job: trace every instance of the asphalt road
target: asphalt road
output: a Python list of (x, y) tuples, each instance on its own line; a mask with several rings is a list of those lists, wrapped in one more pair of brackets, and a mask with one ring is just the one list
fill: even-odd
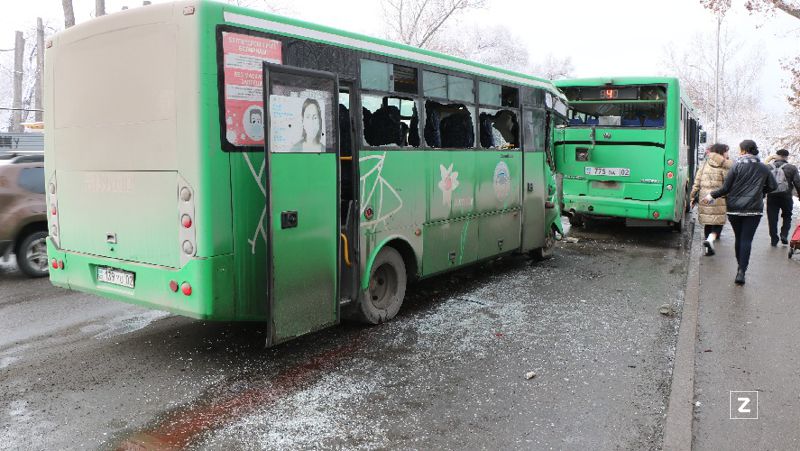
[[(203, 449), (306, 449), (310, 448), (533, 449), (660, 449), (687, 261), (687, 236), (666, 231), (603, 225), (573, 233), (579, 243), (560, 243), (556, 258), (540, 264), (515, 256), (420, 283), (408, 292), (406, 304), (393, 322), (372, 328), (345, 324), (265, 351), (260, 325), (207, 323), (163, 314), (52, 287), (46, 280), (26, 280), (9, 265), (0, 265), (0, 445), (12, 449), (83, 449), (145, 446)], [(678, 314), (668, 317), (659, 313), (660, 305), (671, 304)]]

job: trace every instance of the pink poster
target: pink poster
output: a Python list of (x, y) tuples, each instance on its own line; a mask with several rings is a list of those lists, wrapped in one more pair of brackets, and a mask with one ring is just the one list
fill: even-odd
[(223, 42), (226, 138), (232, 144), (238, 146), (255, 146), (264, 144), (264, 120), (262, 82), (262, 63), (265, 61), (282, 65), (282, 50), (280, 41), (230, 32), (222, 32)]

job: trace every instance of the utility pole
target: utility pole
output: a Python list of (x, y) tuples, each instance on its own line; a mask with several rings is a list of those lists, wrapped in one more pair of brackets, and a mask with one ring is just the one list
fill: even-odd
[(721, 22), (722, 18), (721, 14), (717, 14), (717, 22), (716, 45), (716, 57), (715, 80), (715, 109), (714, 116), (715, 114), (714, 125), (714, 143), (719, 142), (718, 138), (719, 112), (719, 92), (720, 62), (720, 38)]
[(104, 15), (106, 14), (105, 9), (105, 0), (95, 0), (95, 17), (99, 17)]
[(22, 123), (22, 95), (23, 73), (23, 58), (24, 54), (25, 40), (21, 31), (16, 31), (14, 66), (13, 83), (13, 93), (12, 108), (17, 108), (12, 111), (9, 131), (13, 133), (18, 133), (23, 131)]
[(43, 106), (43, 101), (42, 97), (43, 93), (42, 85), (44, 66), (44, 31), (42, 17), (37, 17), (37, 41), (36, 45), (37, 52), (36, 56), (37, 64), (35, 83), (35, 100), (34, 107), (35, 111), (34, 118), (35, 122), (41, 122), (43, 118), (42, 110)]

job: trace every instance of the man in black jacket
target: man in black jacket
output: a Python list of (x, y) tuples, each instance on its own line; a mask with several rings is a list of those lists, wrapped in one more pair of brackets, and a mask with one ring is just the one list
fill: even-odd
[[(779, 240), (784, 244), (788, 244), (788, 236), (791, 226), (793, 203), (792, 192), (795, 188), (800, 194), (800, 176), (797, 167), (787, 162), (789, 152), (785, 149), (779, 149), (774, 156), (768, 157), (766, 163), (775, 175), (777, 172), (778, 189), (767, 196), (767, 213), (771, 245), (776, 246)], [(779, 236), (777, 229), (779, 214), (783, 220)], [(781, 174), (776, 171), (783, 171), (782, 179)]]
[(740, 145), (740, 157), (731, 169), (725, 178), (723, 186), (707, 195), (703, 200), (707, 202), (712, 202), (717, 198), (726, 196), (728, 218), (735, 233), (735, 251), (738, 267), (735, 283), (742, 286), (745, 282), (745, 274), (748, 267), (753, 237), (763, 214), (764, 204), (763, 197), (777, 188), (777, 183), (769, 168), (758, 159), (759, 151), (755, 142), (751, 140), (745, 140)]

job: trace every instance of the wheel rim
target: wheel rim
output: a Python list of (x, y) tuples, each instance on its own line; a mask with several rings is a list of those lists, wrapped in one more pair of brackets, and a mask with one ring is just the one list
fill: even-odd
[(383, 264), (374, 271), (370, 279), (369, 292), (369, 298), (374, 307), (381, 309), (386, 309), (392, 301), (392, 299), (397, 290), (397, 275), (393, 268), (387, 264)]
[(45, 238), (40, 238), (33, 241), (27, 249), (25, 258), (32, 268), (41, 272), (45, 272), (49, 270), (47, 251)]

